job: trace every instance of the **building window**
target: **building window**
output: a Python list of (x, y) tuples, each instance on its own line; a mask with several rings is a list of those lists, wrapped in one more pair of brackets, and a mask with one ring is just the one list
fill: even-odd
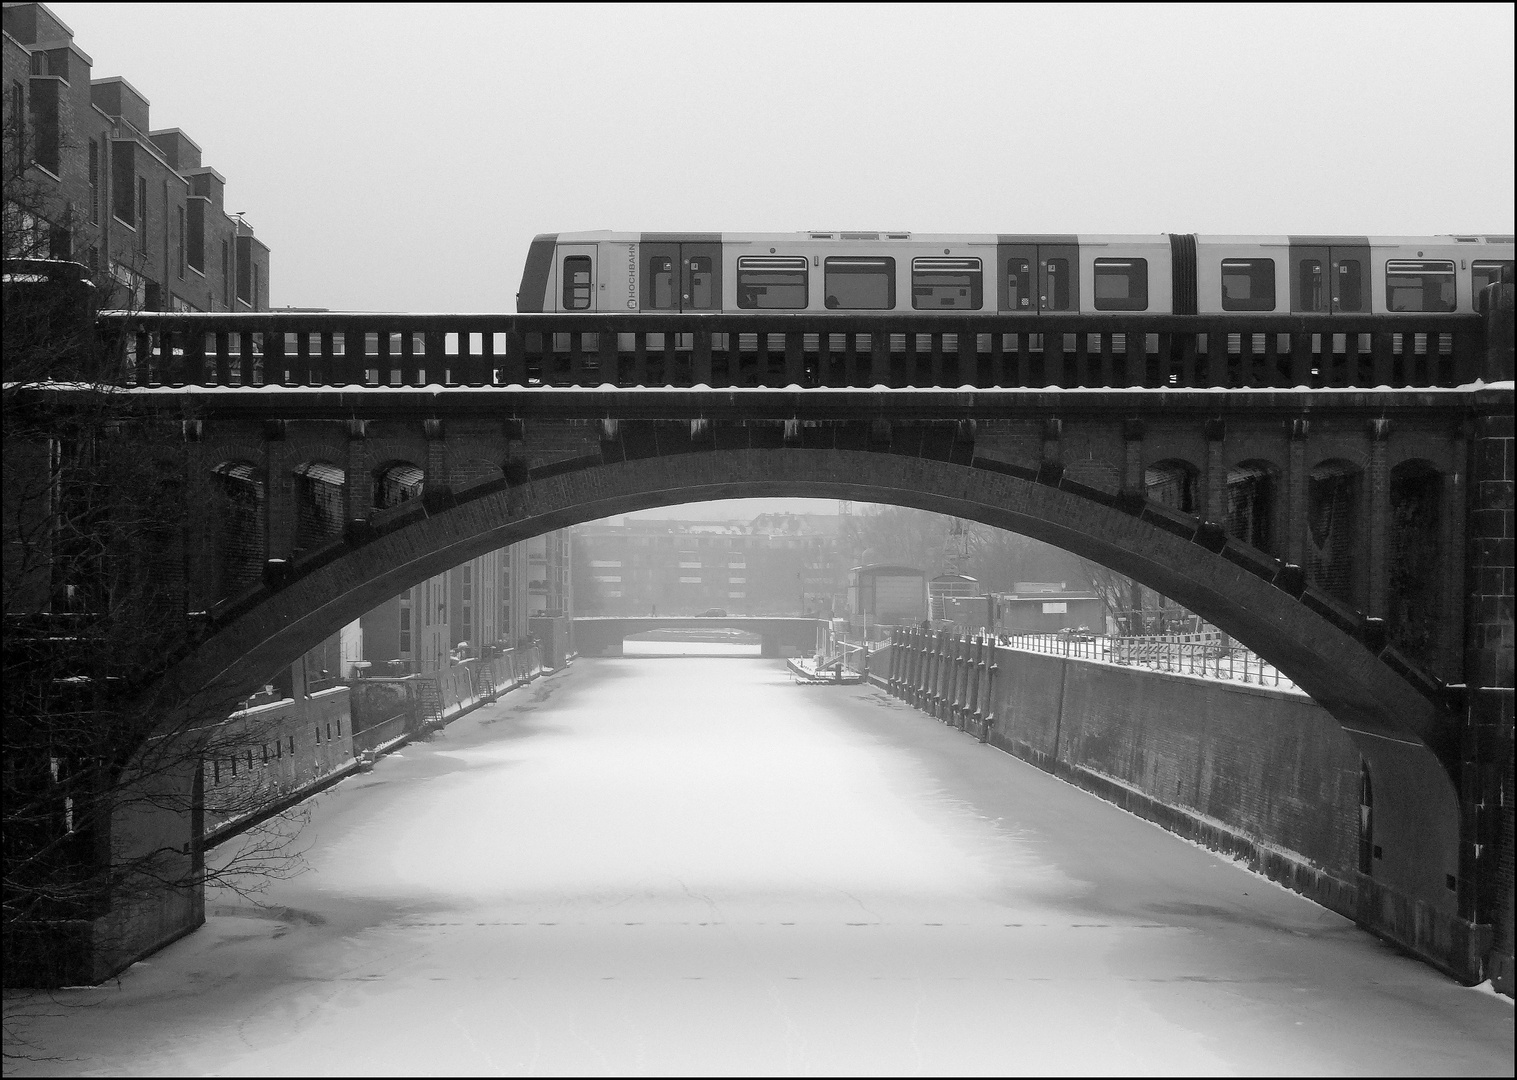
[(185, 277), (186, 263), (186, 217), (184, 207), (176, 207), (177, 231), (178, 268), (178, 276), (181, 280)]
[(14, 141), (14, 152), (18, 160), (22, 162), (27, 160), (26, 146), (27, 112), (25, 85), (19, 80), (14, 80), (11, 92), (11, 123), (10, 128)]
[(877, 257), (837, 257), (825, 259), (824, 280), (827, 309), (889, 310), (895, 305), (894, 259)]
[(1273, 259), (1238, 259), (1221, 261), (1222, 308), (1229, 311), (1270, 311), (1275, 309), (1275, 267)]
[(797, 310), (806, 308), (808, 303), (808, 263), (805, 257), (741, 257), (738, 262), (738, 307), (745, 309), (774, 309)]
[(147, 183), (145, 177), (138, 177), (137, 208), (138, 242), (139, 250), (146, 251), (148, 212)]
[(99, 224), (100, 143), (94, 139), (90, 139), (88, 145), (88, 180), (90, 191), (90, 204), (89, 219), (92, 224)]
[(983, 273), (981, 260), (976, 258), (917, 258), (912, 261), (912, 305), (917, 310), (979, 310), (982, 306)]

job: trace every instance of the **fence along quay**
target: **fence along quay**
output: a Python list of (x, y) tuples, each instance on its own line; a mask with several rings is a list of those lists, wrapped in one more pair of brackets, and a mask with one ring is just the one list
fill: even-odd
[(1485, 319), (1477, 314), (1282, 315), (982, 315), (962, 317), (799, 315), (662, 315), (258, 313), (254, 314), (104, 312), (97, 321), (106, 346), (118, 355), (120, 385), (235, 387), (599, 386), (932, 387), (1282, 388), (1457, 387), (1480, 379), (1485, 359)]

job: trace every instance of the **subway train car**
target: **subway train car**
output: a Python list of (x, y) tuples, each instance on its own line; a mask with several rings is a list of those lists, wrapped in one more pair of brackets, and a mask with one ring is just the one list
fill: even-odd
[(1472, 312), (1480, 292), (1515, 258), (1512, 235), (1454, 235), (1423, 237), (1293, 236), (918, 234), (906, 232), (812, 232), (777, 234), (635, 233), (601, 232), (539, 235), (531, 244), (517, 299), (518, 312), (689, 313), (1000, 313), (1333, 313)]

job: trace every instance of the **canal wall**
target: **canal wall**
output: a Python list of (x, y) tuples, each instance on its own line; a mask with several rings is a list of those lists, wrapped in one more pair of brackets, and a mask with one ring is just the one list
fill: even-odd
[(1186, 838), (1244, 860), (1253, 869), (1335, 911), (1362, 922), (1365, 876), (1360, 874), (1360, 755), (1336, 719), (1301, 692), (1000, 647), (984, 640), (948, 637), (926, 646), (925, 636), (917, 648), (899, 646), (870, 664), (871, 681), (986, 742)]
[(1492, 941), (1491, 927), (1471, 922), (1448, 908), (1459, 881), (1425, 856), (1418, 842), (1448, 825), (1418, 785), (1425, 773), (1396, 767), (1406, 761), (1393, 753), (1380, 757), (1377, 775), (1335, 717), (1296, 689), (1133, 667), (1104, 660), (998, 646), (988, 639), (908, 627), (896, 634), (885, 681), (891, 693), (977, 737), (1189, 839), (1239, 857), (1257, 871), (1349, 918), (1469, 985), (1490, 978), (1500, 991), (1510, 993), (1510, 961)]
[(1297, 692), (999, 648), (994, 651), (998, 674), (986, 741), (1185, 837), (1246, 860), (1252, 868), (1334, 910), (1355, 918), (1358, 890), (1360, 757), (1339, 724), (1310, 698)]

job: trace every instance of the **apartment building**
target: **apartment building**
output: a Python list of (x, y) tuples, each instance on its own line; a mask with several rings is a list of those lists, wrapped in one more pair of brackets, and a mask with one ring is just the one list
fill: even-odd
[(484, 554), (421, 583), (368, 612), (359, 620), (362, 636), (362, 657), (375, 675), (393, 670), (427, 672), (445, 669), (453, 658), (476, 654), (487, 646), (511, 647), (526, 642), (533, 633), (531, 619), (543, 616), (569, 616), (572, 612), (568, 535), (562, 530)]
[(765, 514), (746, 522), (677, 521), (628, 519), (615, 523), (593, 523), (576, 527), (573, 531), (579, 575), (575, 604), (579, 614), (637, 615), (660, 614), (694, 615), (714, 608), (733, 614), (829, 613), (846, 587), (846, 572), (838, 553), (837, 517), (819, 515)]
[(225, 177), (203, 161), (201, 146), (180, 128), (152, 128), (148, 97), (124, 77), (92, 78), (93, 59), (74, 42), (73, 32), (43, 3), (5, 3), (3, 11), (5, 258), (71, 260), (85, 265), (101, 293), (100, 305), (144, 310), (257, 311), (268, 310), (270, 253), (242, 214), (226, 210)]

